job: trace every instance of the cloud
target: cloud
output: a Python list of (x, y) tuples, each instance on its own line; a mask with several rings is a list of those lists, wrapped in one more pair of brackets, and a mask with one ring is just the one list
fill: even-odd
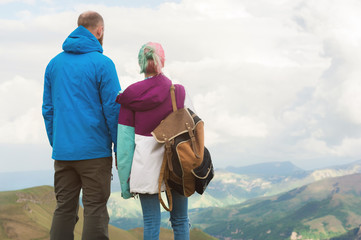
[[(227, 106), (230, 89), (225, 86), (221, 86), (220, 88), (209, 92), (205, 94), (197, 94), (194, 98), (195, 108), (197, 112), (204, 119), (206, 126), (206, 142), (211, 146), (220, 142), (225, 142), (229, 139), (240, 138), (265, 138), (268, 133), (267, 125), (260, 116), (254, 115), (242, 115), (237, 111), (232, 111), (232, 107), (226, 108), (220, 106)], [(236, 101), (233, 105), (237, 105)], [(209, 132), (211, 136), (208, 136)]]
[(220, 166), (246, 164), (263, 161), (278, 160), (291, 160), (309, 166), (318, 161), (327, 165), (326, 159), (350, 161), (360, 158), (361, 141), (361, 102), (358, 64), (361, 59), (361, 31), (359, 27), (361, 6), (358, 0), (334, 1), (289, 0), (271, 1), (262, 0), (248, 1), (184, 0), (180, 2), (164, 2), (153, 8), (116, 5), (79, 3), (60, 10), (53, 4), (44, 4), (44, 8), (55, 9), (39, 13), (32, 10), (18, 10), (15, 19), (0, 19), (0, 29), (4, 35), (0, 47), (0, 60), (3, 77), (0, 82), (2, 93), (15, 102), (29, 92), (21, 89), (32, 89), (33, 94), (28, 96), (28, 102), (5, 104), (3, 96), (1, 106), (6, 109), (6, 117), (0, 120), (5, 124), (0, 130), (6, 133), (0, 143), (34, 142), (40, 144), (47, 144), (40, 112), (43, 73), (49, 60), (58, 53), (65, 38), (76, 26), (76, 17), (84, 10), (95, 9), (104, 15), (105, 25), (104, 53), (114, 60), (123, 88), (142, 78), (137, 67), (137, 54), (142, 44), (152, 40), (162, 43), (166, 54), (165, 74), (172, 79), (185, 85), (192, 98), (198, 114), (205, 120), (207, 144), (212, 148), (215, 163)]
[(0, 119), (0, 144), (46, 144), (46, 136), (44, 132), (43, 120), (41, 114), (42, 85), (35, 81), (16, 76), (14, 79), (1, 83), (0, 84), (0, 99), (2, 112), (2, 116)]

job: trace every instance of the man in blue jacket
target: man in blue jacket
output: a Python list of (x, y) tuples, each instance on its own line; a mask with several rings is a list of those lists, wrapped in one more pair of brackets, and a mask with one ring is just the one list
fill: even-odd
[(89, 11), (81, 14), (78, 19), (78, 27), (68, 37), (63, 44), (63, 51), (50, 61), (46, 69), (44, 84), (43, 104), (42, 111), (50, 144), (53, 148), (52, 157), (55, 161), (54, 165), (55, 171), (54, 182), (57, 205), (53, 218), (50, 234), (52, 240), (66, 240), (74, 238), (73, 230), (78, 219), (79, 198), (80, 190), (83, 190), (84, 222), (82, 239), (91, 240), (109, 239), (108, 234), (108, 226), (109, 218), (106, 206), (110, 193), (110, 187), (112, 163), (112, 143), (116, 147), (117, 121), (120, 106), (115, 101), (117, 94), (121, 90), (114, 63), (107, 57), (103, 55), (102, 43), (104, 30), (103, 18), (98, 13)]

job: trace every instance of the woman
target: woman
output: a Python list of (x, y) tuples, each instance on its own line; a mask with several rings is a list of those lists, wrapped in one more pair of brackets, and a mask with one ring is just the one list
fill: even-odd
[[(123, 198), (129, 198), (136, 194), (139, 194), (143, 213), (144, 227), (144, 239), (150, 240), (159, 238), (161, 216), (160, 211), (160, 204), (158, 198), (158, 180), (164, 152), (164, 146), (156, 142), (151, 133), (159, 124), (164, 118), (172, 112), (172, 106), (170, 94), (170, 89), (172, 82), (161, 72), (165, 62), (164, 52), (162, 46), (158, 43), (149, 42), (141, 47), (138, 58), (140, 69), (140, 73), (144, 73), (145, 79), (129, 86), (124, 92), (119, 94), (116, 101), (121, 105), (118, 124), (118, 141), (117, 152), (118, 172), (121, 184), (122, 194)], [(173, 209), (170, 213), (170, 219), (174, 233), (174, 240), (185, 240), (189, 238), (188, 199), (176, 192), (172, 190), (173, 204)], [(182, 85), (175, 84), (175, 89), (177, 108), (183, 108), (186, 96), (184, 88)], [(164, 182), (161, 190), (165, 190)]]

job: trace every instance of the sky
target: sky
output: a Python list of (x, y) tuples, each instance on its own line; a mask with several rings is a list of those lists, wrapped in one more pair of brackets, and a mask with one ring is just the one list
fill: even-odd
[(221, 168), (228, 166), (243, 166), (263, 162), (290, 161), (299, 167), (309, 169), (345, 164), (361, 159), (361, 70), (359, 66), (361, 62), (361, 2), (357, 0), (190, 0), (167, 1), (161, 0), (145, 1), (137, 0), (81, 1), (59, 0), (0, 0), (0, 172), (52, 169), (51, 149), (46, 134), (41, 112), (44, 73), (47, 64), (54, 56), (62, 51), (61, 46), (66, 37), (75, 29), (78, 15), (87, 10), (95, 10), (103, 16), (105, 21), (104, 54), (114, 60), (122, 88), (142, 79), (137, 62), (137, 54), (143, 44), (150, 41), (162, 43), (166, 57), (164, 74), (175, 82), (183, 84), (189, 93), (197, 113), (205, 122), (206, 145), (209, 149), (215, 166)]

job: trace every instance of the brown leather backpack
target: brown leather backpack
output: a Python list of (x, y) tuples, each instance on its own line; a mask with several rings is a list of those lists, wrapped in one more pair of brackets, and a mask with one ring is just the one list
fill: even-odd
[[(159, 143), (165, 143), (165, 152), (159, 178), (159, 199), (163, 207), (168, 211), (172, 211), (172, 197), (170, 189), (172, 188), (181, 194), (187, 197), (191, 196), (196, 190), (196, 175), (193, 170), (200, 166), (202, 163), (204, 155), (204, 123), (197, 115), (187, 108), (177, 109), (174, 90), (174, 84), (170, 88), (173, 110), (173, 112), (166, 117), (154, 130), (152, 134)], [(168, 199), (169, 209), (165, 204), (161, 196), (161, 187), (163, 180), (166, 187), (166, 192)], [(211, 171), (213, 178), (213, 166), (208, 171), (207, 177)]]

